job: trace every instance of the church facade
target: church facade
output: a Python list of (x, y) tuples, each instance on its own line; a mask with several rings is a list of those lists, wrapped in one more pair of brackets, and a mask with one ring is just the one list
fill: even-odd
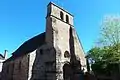
[(2, 80), (78, 80), (79, 76), (79, 74), (83, 71), (87, 71), (87, 68), (85, 56), (83, 49), (78, 36), (74, 27), (73, 22), (73, 15), (70, 14), (70, 13), (63, 9), (53, 3), (50, 2), (47, 7), (46, 26), (46, 31), (32, 38), (24, 43), (14, 52), (13, 52), (11, 57), (5, 61), (3, 65), (2, 76)]

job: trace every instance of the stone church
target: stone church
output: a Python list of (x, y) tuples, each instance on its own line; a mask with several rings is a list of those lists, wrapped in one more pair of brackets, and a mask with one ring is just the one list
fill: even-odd
[(82, 47), (80, 41), (73, 24), (73, 15), (72, 15), (68, 12), (55, 4), (51, 2), (50, 2), (47, 7), (46, 26), (46, 31), (32, 38), (25, 42), (14, 52), (13, 52), (11, 57), (5, 61), (3, 65), (2, 76), (2, 80), (80, 80), (80, 76), (82, 73), (83, 72), (87, 71), (86, 61), (84, 52)]

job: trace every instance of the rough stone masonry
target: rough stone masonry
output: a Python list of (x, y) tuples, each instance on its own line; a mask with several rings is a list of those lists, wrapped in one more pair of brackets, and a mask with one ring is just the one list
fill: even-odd
[(87, 71), (86, 66), (86, 61), (84, 52), (81, 44), (77, 34), (74, 27), (73, 22), (73, 15), (70, 14), (70, 13), (58, 6), (53, 3), (50, 2), (47, 7), (46, 26), (46, 31), (32, 38), (25, 42), (14, 52), (13, 52), (11, 57), (5, 61), (3, 65), (2, 76), (2, 80), (79, 80), (80, 76), (84, 69), (84, 72)]

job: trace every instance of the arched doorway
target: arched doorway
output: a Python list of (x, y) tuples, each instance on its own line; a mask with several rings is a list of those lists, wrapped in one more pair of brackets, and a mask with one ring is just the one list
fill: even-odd
[(64, 80), (70, 80), (72, 75), (72, 69), (70, 63), (65, 63), (63, 67), (63, 76)]

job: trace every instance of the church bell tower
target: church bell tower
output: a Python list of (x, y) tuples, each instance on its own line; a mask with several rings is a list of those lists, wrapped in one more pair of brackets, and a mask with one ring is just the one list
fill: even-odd
[(55, 54), (57, 55), (55, 56), (56, 62), (56, 80), (69, 80), (71, 79), (71, 75), (73, 75), (73, 71), (74, 72), (72, 68), (73, 67), (75, 66), (76, 67), (75, 69), (77, 70), (76, 68), (78, 68), (81, 70), (84, 68), (85, 71), (86, 69), (86, 61), (83, 49), (82, 48), (80, 41), (77, 35), (73, 25), (73, 15), (68, 12), (62, 8), (58, 6), (53, 3), (50, 2), (47, 7), (46, 25), (46, 44), (47, 42), (49, 46), (53, 46), (55, 48), (56, 52)]

